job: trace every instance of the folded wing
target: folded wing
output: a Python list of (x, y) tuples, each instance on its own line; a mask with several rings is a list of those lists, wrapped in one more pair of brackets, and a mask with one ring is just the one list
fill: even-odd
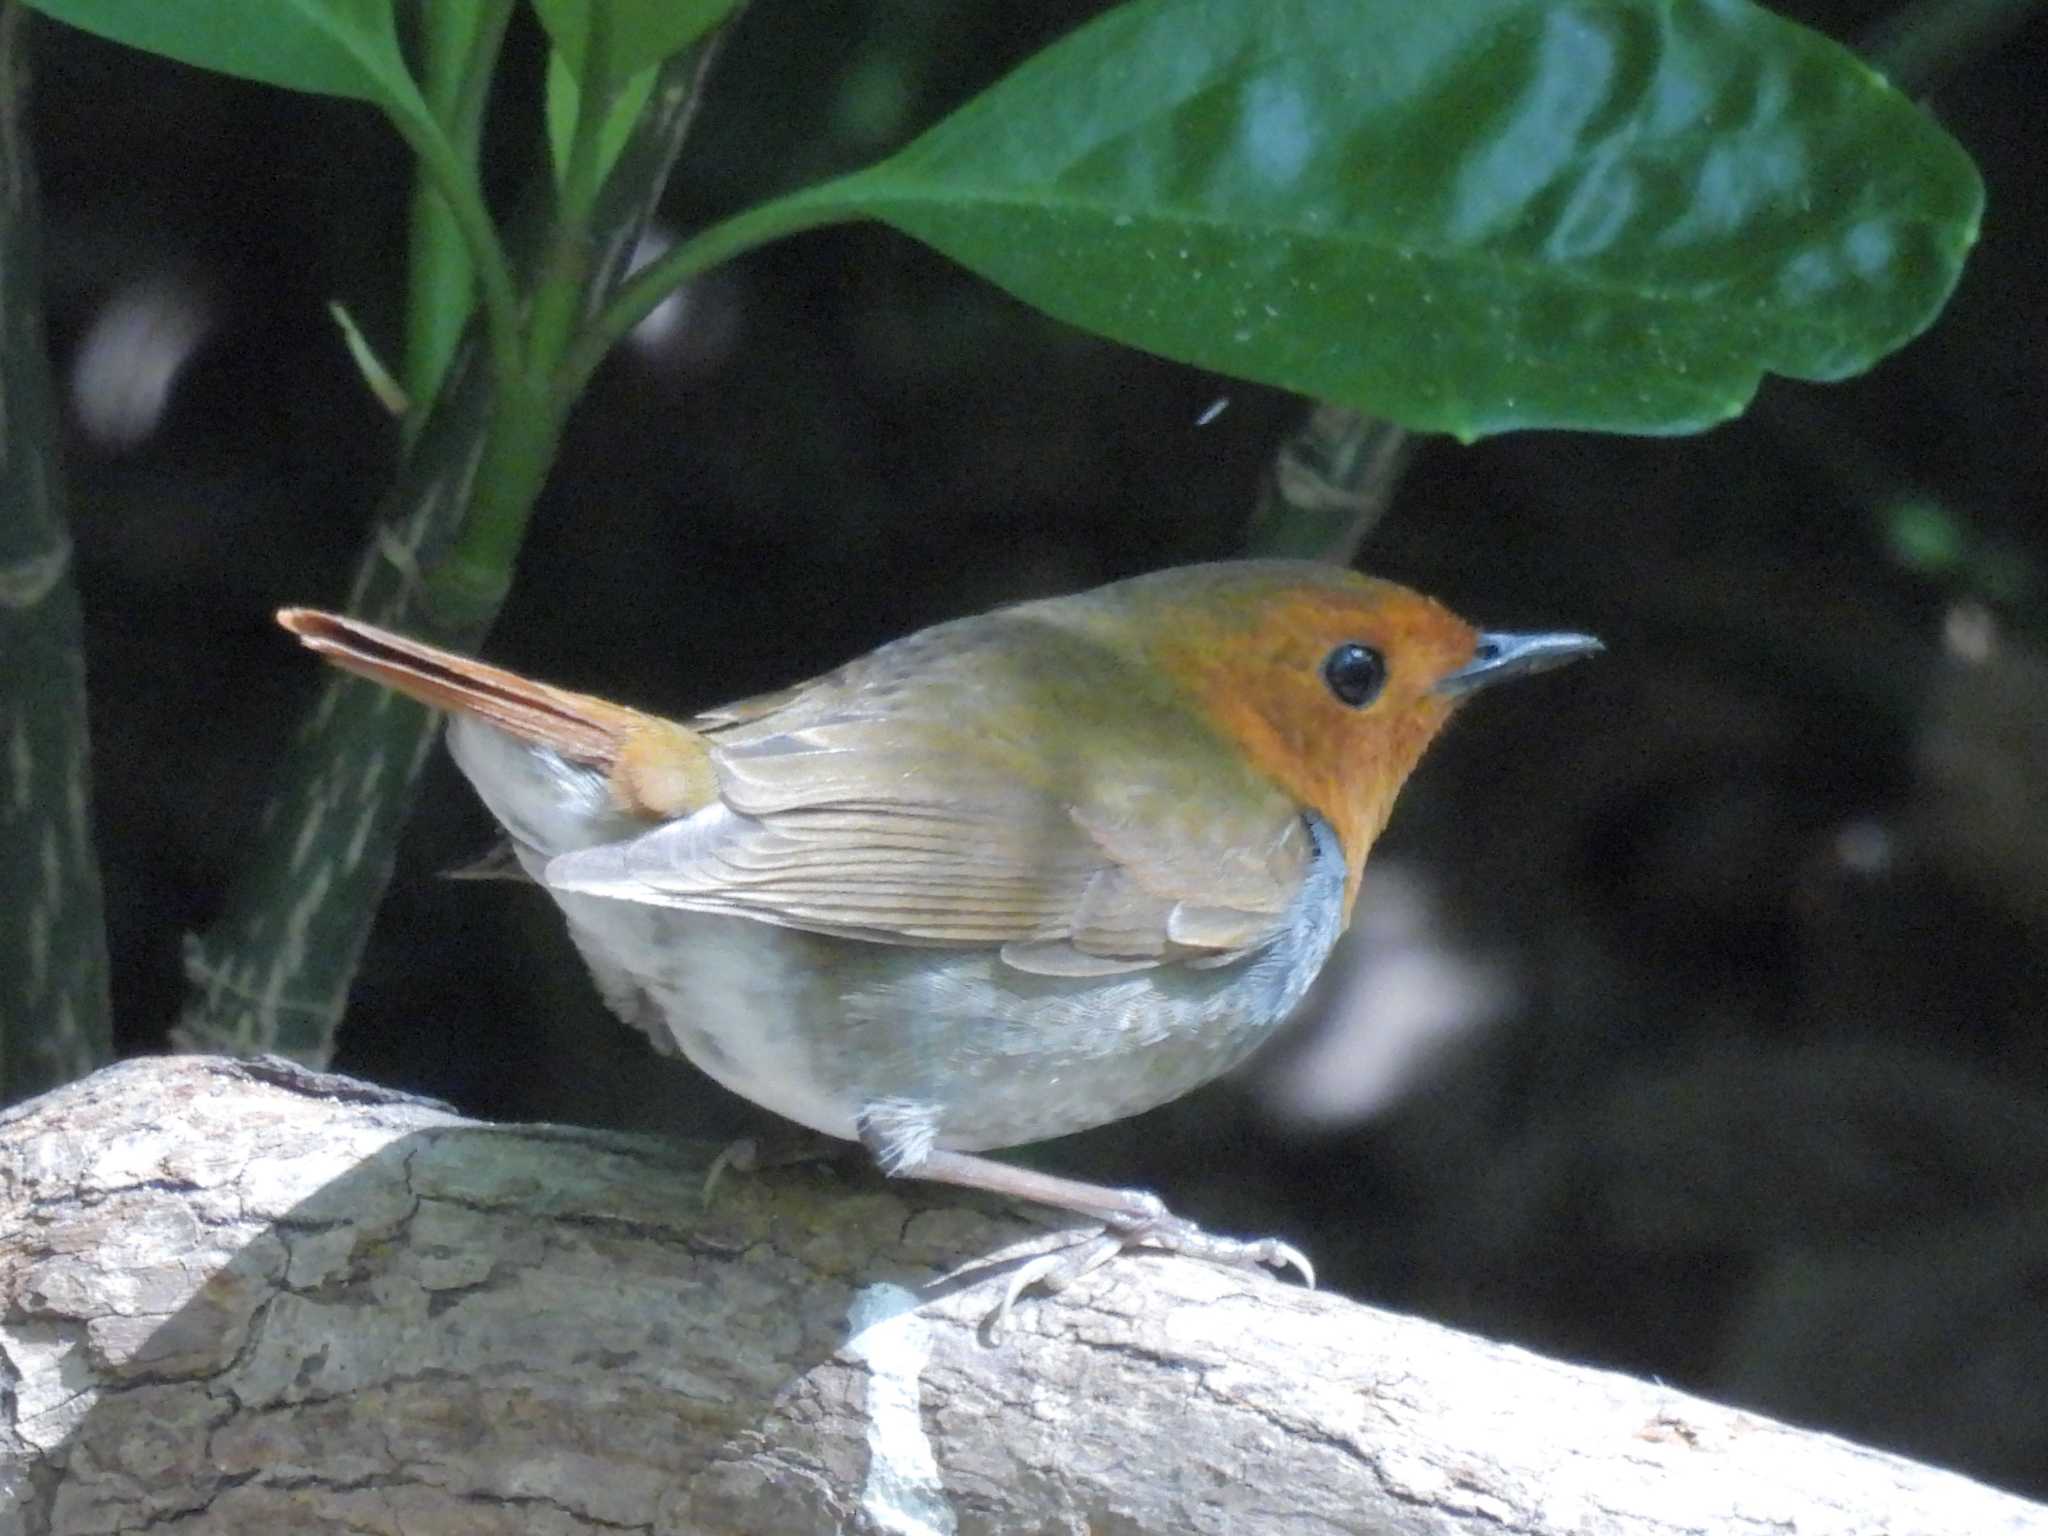
[(559, 855), (546, 866), (545, 883), (558, 890), (733, 915), (829, 934), (897, 943), (997, 948), (1016, 969), (1054, 975), (1101, 975), (1179, 960), (1217, 960), (1257, 947), (1279, 931), (1308, 871), (1312, 844), (1298, 806), (1219, 747), (1184, 703), (1089, 637), (1031, 621), (1024, 609), (999, 633), (984, 618), (966, 644), (943, 628), (911, 637), (811, 683), (691, 722), (711, 742), (720, 798), (702, 810), (626, 839)]

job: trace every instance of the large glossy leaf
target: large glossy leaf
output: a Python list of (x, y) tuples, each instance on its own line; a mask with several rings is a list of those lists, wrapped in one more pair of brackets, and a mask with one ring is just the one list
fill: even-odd
[[(609, 79), (622, 82), (662, 61), (713, 27), (734, 9), (739, 0), (607, 0)], [(533, 0), (534, 7), (556, 50), (574, 72), (580, 72), (592, 7), (598, 0)]]
[(394, 31), (393, 0), (26, 0), (30, 7), (92, 33), (147, 51), (220, 72), (306, 92), (359, 98), (412, 112), (419, 96), (404, 63)]
[(789, 199), (793, 211), (857, 208), (922, 239), (1052, 314), (1144, 349), (1465, 436), (1538, 425), (1658, 432), (1695, 430), (1739, 412), (1766, 371), (1817, 381), (1856, 373), (1927, 326), (1951, 290), (1978, 223), (1982, 187), (1966, 154), (1922, 112), (1841, 47), (1741, 0), (1134, 0), (1058, 42), (879, 167)]

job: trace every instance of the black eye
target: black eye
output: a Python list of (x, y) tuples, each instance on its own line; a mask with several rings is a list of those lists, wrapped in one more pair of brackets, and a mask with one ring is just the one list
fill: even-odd
[(1383, 656), (1376, 650), (1355, 642), (1347, 642), (1336, 647), (1325, 660), (1322, 670), (1326, 682), (1337, 699), (1352, 708), (1364, 708), (1378, 696), (1386, 682), (1386, 666)]

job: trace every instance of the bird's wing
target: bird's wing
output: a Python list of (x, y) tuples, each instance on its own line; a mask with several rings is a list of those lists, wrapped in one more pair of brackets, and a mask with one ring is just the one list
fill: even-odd
[[(1122, 663), (1073, 635), (1023, 633), (944, 660), (880, 652), (817, 682), (697, 721), (712, 742), (721, 798), (703, 810), (629, 838), (556, 856), (545, 868), (545, 884), (560, 890), (752, 918), (818, 932), (912, 944), (998, 948), (1016, 969), (1079, 976), (1238, 953), (1261, 944), (1281, 929), (1313, 856), (1302, 813), (1283, 793), (1241, 767), (1169, 693), (1115, 673)], [(916, 672), (916, 688), (891, 687), (906, 666)]]

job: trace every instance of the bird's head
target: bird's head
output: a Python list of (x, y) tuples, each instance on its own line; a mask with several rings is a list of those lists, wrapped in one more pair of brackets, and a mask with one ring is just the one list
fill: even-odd
[(1300, 562), (1260, 561), (1186, 568), (1128, 584), (1142, 609), (1142, 627), (1157, 664), (1196, 700), (1206, 717), (1258, 772), (1330, 821), (1348, 861), (1347, 912), (1368, 850), (1386, 821), (1399, 788), (1453, 711), (1472, 691), (1599, 651), (1600, 643), (1588, 635), (1560, 632), (1515, 633), (1477, 630), (1434, 600), (1397, 584), (1331, 566)]

